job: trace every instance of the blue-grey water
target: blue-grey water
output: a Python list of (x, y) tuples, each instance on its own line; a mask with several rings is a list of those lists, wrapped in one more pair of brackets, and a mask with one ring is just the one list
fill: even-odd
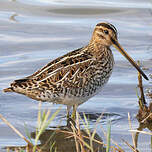
[[(31, 74), (53, 59), (70, 51), (81, 47), (87, 44), (91, 37), (95, 25), (99, 22), (110, 22), (117, 28), (119, 41), (124, 48), (136, 61), (140, 60), (143, 67), (146, 67), (145, 73), (149, 75), (152, 70), (152, 1), (148, 0), (143, 1), (139, 0), (85, 0), (74, 0), (70, 1), (64, 0), (0, 0), (0, 113), (11, 123), (25, 135), (24, 125), (28, 126), (29, 131), (34, 131), (37, 122), (38, 102), (21, 95), (13, 93), (9, 94), (1, 91), (8, 86), (15, 79), (22, 78)], [(112, 76), (103, 91), (79, 107), (78, 110), (81, 114), (84, 112), (89, 115), (92, 116), (90, 121), (92, 129), (99, 114), (103, 113), (108, 114), (100, 122), (97, 128), (97, 132), (103, 139), (103, 134), (100, 125), (101, 125), (106, 129), (107, 122), (110, 118), (112, 121), (112, 139), (116, 141), (124, 150), (131, 151), (129, 147), (123, 143), (121, 139), (127, 140), (132, 145), (132, 139), (128, 122), (128, 113), (130, 113), (132, 125), (133, 129), (137, 129), (139, 125), (135, 117), (138, 110), (138, 99), (136, 94), (137, 80), (137, 72), (119, 52), (113, 48), (112, 48), (115, 60), (115, 67)], [(21, 139), (5, 124), (0, 119), (0, 147), (25, 145), (25, 142)], [(150, 148), (150, 136), (146, 135), (139, 135), (139, 150), (147, 152), (151, 151)], [(66, 107), (62, 106), (60, 113), (50, 125), (55, 126), (61, 123), (62, 125), (66, 124)], [(42, 103), (42, 109), (50, 109), (54, 112), (60, 105), (53, 105), (49, 103)], [(144, 89), (149, 87), (151, 84), (143, 79)]]

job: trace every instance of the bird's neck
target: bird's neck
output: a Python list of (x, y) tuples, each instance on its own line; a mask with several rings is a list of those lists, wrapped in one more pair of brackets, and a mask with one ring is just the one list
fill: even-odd
[(109, 54), (109, 50), (111, 53), (111, 51), (109, 47), (104, 45), (100, 43), (94, 43), (90, 42), (88, 46), (89, 49), (94, 56), (98, 57), (102, 55), (104, 55), (105, 57)]

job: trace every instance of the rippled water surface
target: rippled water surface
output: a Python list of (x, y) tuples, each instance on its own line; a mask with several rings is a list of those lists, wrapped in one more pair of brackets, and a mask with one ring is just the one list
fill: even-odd
[[(81, 47), (85, 45), (89, 42), (94, 26), (99, 22), (105, 21), (114, 24), (118, 31), (119, 42), (128, 52), (134, 59), (142, 61), (142, 65), (149, 69), (144, 71), (148, 75), (152, 69), (151, 65), (152, 61), (152, 1), (126, 0), (106, 0), (84, 0), (86, 1), (76, 0), (71, 1), (63, 0), (1, 0), (0, 3), (0, 113), (25, 135), (24, 128), (25, 122), (31, 132), (35, 129), (37, 118), (38, 102), (21, 95), (15, 94), (16, 93), (9, 94), (3, 93), (2, 89), (6, 88), (12, 80), (27, 76), (31, 74), (53, 59), (70, 51)], [(136, 90), (137, 82), (137, 72), (119, 52), (112, 48), (115, 60), (115, 68), (108, 84), (103, 91), (79, 107), (78, 111), (82, 114), (84, 112), (89, 116), (91, 125), (93, 127), (95, 120), (104, 112), (103, 118), (100, 122), (106, 130), (107, 120), (112, 119), (112, 138), (126, 150), (130, 149), (122, 142), (122, 138), (132, 144), (131, 132), (129, 132), (128, 117), (128, 112), (130, 113), (133, 127), (134, 130), (139, 126), (135, 117), (138, 109)], [(11, 145), (24, 145), (25, 143), (10, 129), (0, 120), (0, 147)], [(150, 136), (143, 136), (143, 135), (138, 138), (140, 143), (139, 148), (142, 151), (150, 151)], [(66, 124), (65, 120), (66, 108), (64, 105), (57, 118), (53, 122), (51, 126), (59, 125), (62, 119), (62, 125)], [(54, 109), (51, 111), (54, 111), (60, 106), (47, 103), (42, 103), (42, 109)], [(146, 90), (150, 83), (144, 80), (143, 82)], [(98, 134), (102, 137), (102, 132), (99, 126), (97, 130)]]

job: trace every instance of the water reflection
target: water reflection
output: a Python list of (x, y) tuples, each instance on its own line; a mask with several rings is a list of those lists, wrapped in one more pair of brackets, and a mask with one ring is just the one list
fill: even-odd
[[(92, 112), (87, 113), (89, 112), (85, 112), (85, 114), (86, 117), (89, 122), (93, 122), (93, 123), (97, 121), (98, 118), (101, 118), (100, 121), (102, 124), (107, 123), (107, 120), (110, 120), (112, 122), (117, 122), (119, 120), (123, 119), (123, 116), (118, 113), (117, 113), (112, 112), (114, 113), (110, 112), (112, 113), (105, 112), (101, 113), (97, 112), (91, 113)], [(82, 119), (84, 119), (84, 113), (82, 112), (79, 113), (79, 114)]]
[[(63, 133), (66, 132), (71, 132), (71, 129), (66, 127), (62, 127), (55, 130), (45, 130), (45, 131), (40, 137), (40, 142), (39, 147), (40, 147), (45, 151), (49, 151), (50, 148), (53, 143), (54, 143), (54, 151), (56, 147), (57, 151), (58, 152), (64, 151), (69, 152), (76, 152), (76, 146), (74, 137), (69, 137), (72, 136), (67, 133)], [(100, 151), (104, 149), (103, 146), (95, 142), (93, 142), (93, 146), (95, 151)], [(102, 142), (101, 138), (99, 137), (97, 133), (95, 135), (95, 139)], [(81, 131), (83, 135), (88, 137), (88, 135), (85, 130), (81, 130)], [(32, 132), (31, 135), (31, 137), (35, 139), (36, 132)], [(85, 142), (89, 144), (90, 140), (86, 139), (85, 138)]]
[[(42, 150), (42, 152), (50, 152), (50, 148), (53, 151), (59, 152), (63, 151), (64, 152), (76, 152), (76, 145), (75, 138), (70, 134), (68, 134), (72, 132), (71, 128), (66, 126), (59, 127), (56, 129), (48, 129), (44, 131), (41, 135), (39, 139), (40, 143), (37, 146), (38, 148)], [(96, 142), (93, 141), (93, 146), (94, 152), (105, 152), (105, 148), (100, 144)], [(13, 150), (13, 151), (17, 150), (21, 149), (19, 150), (29, 149), (29, 147), (27, 146), (12, 146), (10, 147), (6, 147), (6, 149)], [(102, 142), (102, 140), (96, 132), (94, 138), (94, 139), (100, 142)], [(84, 136), (89, 137), (85, 130), (81, 130), (81, 134)], [(36, 138), (36, 132), (31, 132), (31, 138), (34, 139)], [(90, 145), (90, 140), (86, 138), (84, 138), (84, 141), (88, 144)], [(89, 151), (87, 147), (85, 145), (85, 150)], [(79, 149), (81, 149), (79, 144)], [(92, 134), (91, 130), (90, 133)]]

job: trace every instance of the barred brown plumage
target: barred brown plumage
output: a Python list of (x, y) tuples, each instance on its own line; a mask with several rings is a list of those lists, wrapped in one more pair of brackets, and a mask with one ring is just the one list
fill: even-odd
[(98, 23), (95, 28), (91, 39), (88, 45), (79, 49), (75, 50), (60, 57), (54, 60), (30, 76), (22, 79), (16, 80), (12, 83), (10, 88), (4, 89), (4, 92), (14, 92), (26, 95), (27, 96), (36, 100), (42, 101), (46, 101), (61, 104), (65, 104), (68, 108), (68, 113), (71, 106), (77, 106), (83, 103), (96, 94), (100, 91), (107, 82), (112, 72), (114, 61), (112, 52), (110, 49), (111, 44), (118, 49), (144, 77), (146, 79), (148, 79), (146, 75), (142, 71), (133, 60), (123, 49), (120, 45), (117, 40), (117, 30), (112, 24), (108, 23)]

